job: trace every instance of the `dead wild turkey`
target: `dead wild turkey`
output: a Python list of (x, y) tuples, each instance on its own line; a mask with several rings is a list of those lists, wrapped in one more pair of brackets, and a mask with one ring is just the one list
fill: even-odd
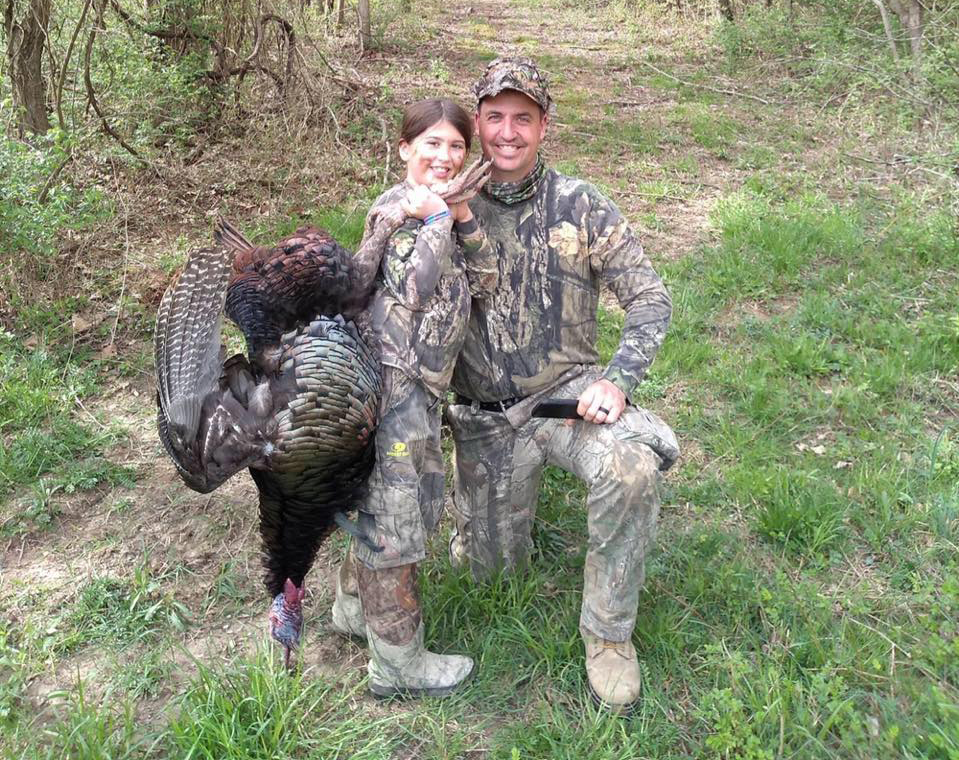
[[(302, 631), (303, 583), (322, 541), (339, 525), (357, 534), (344, 512), (356, 507), (373, 463), (372, 441), (377, 421), (381, 369), (367, 329), (365, 309), (386, 240), (405, 220), (398, 206), (369, 219), (362, 244), (354, 257), (325, 231), (306, 226), (271, 248), (255, 246), (231, 225), (221, 221), (216, 230), (218, 246), (194, 252), (179, 278), (166, 290), (157, 313), (155, 348), (159, 437), (186, 485), (206, 494), (246, 467), (258, 488), (265, 585), (273, 600), (269, 615), (271, 635), (284, 646), (287, 665)], [(450, 203), (470, 197), (488, 178), (488, 165), (472, 166), (442, 193)], [(227, 315), (239, 326), (247, 341), (248, 356), (237, 354), (225, 360), (219, 331), (225, 303)]]

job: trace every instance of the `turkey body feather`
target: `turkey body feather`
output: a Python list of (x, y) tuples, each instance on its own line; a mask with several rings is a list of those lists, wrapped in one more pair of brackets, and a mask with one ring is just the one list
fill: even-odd
[[(210, 492), (242, 469), (249, 468), (258, 489), (267, 588), (272, 595), (281, 593), (287, 578), (300, 587), (320, 544), (336, 526), (336, 514), (356, 507), (373, 463), (372, 436), (376, 426), (380, 381), (379, 359), (354, 322), (343, 317), (344, 302), (352, 296), (352, 255), (321, 229), (303, 228), (271, 249), (253, 246), (236, 229), (224, 222), (216, 230), (221, 247), (196, 252), (160, 304), (155, 337), (159, 434), (183, 481), (196, 491)], [(235, 355), (223, 362), (219, 320), (224, 309), (245, 335), (250, 356)]]

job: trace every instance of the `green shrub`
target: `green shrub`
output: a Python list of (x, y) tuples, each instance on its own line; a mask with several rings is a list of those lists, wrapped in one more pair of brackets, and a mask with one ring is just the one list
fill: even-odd
[[(70, 141), (57, 130), (52, 130), (50, 134), (33, 145), (0, 135), (0, 255), (7, 257), (22, 257), (25, 253), (31, 261), (40, 266), (40, 274), (55, 251), (58, 236), (67, 230), (82, 230), (110, 213), (110, 204), (98, 188), (78, 189), (63, 179), (56, 179), (47, 184), (60, 166), (65, 162), (72, 147)], [(45, 189), (47, 196), (40, 198)]]

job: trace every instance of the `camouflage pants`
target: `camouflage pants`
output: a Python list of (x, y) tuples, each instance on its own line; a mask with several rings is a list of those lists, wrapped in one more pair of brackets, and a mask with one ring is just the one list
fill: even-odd
[(377, 554), (359, 542), (353, 541), (355, 555), (359, 561), (374, 570), (397, 567), (422, 560), (425, 556), (426, 537), (435, 529), (444, 503), (445, 477), (440, 443), (441, 401), (429, 393), (422, 384), (413, 380), (398, 369), (384, 366), (380, 421), (375, 438), (376, 460), (368, 485), (368, 494), (359, 512), (359, 527), (385, 549)]
[[(454, 405), (447, 410), (455, 443), (454, 542), (463, 542), (474, 577), (482, 578), (497, 569), (524, 565), (529, 553), (534, 512), (543, 467), (547, 464), (558, 466), (584, 480), (590, 490), (587, 501), (588, 534), (580, 624), (605, 639), (619, 641), (628, 639), (634, 627), (640, 590), (644, 581), (645, 555), (654, 537), (658, 513), (661, 457), (642, 441), (646, 419), (641, 411), (629, 406), (619, 421), (609, 426), (575, 421), (570, 427), (562, 420), (534, 418), (514, 429), (502, 414), (473, 409), (465, 405)], [(557, 388), (552, 397), (575, 398), (600, 375), (589, 371)]]

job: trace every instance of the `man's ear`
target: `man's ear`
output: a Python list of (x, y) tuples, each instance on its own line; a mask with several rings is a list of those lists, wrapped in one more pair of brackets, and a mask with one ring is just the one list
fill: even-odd
[(544, 113), (541, 120), (540, 137), (541, 142), (545, 138), (550, 122), (548, 114)]
[(410, 156), (410, 146), (405, 140), (401, 140), (399, 144), (399, 153), (400, 157), (404, 162), (409, 160)]

